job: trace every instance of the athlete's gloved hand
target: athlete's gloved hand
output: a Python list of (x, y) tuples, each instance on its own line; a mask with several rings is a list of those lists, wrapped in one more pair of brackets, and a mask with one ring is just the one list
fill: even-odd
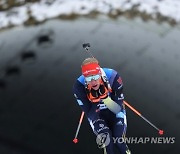
[(107, 96), (104, 100), (103, 98), (102, 100), (109, 110), (116, 114), (120, 112), (121, 108), (121, 106), (117, 103), (114, 101), (108, 96), (108, 98)]

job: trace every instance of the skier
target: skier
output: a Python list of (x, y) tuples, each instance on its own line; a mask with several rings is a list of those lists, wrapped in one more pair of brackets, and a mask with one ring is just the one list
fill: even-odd
[(124, 138), (125, 136), (127, 124), (126, 119), (126, 115), (125, 106), (123, 102), (124, 98), (122, 91), (123, 89), (123, 85), (122, 80), (118, 73), (115, 70), (107, 68), (101, 68), (98, 63), (98, 60), (94, 58), (88, 58), (83, 61), (81, 67), (82, 71), (82, 75), (77, 79), (73, 87), (74, 95), (77, 101), (81, 108), (85, 113), (92, 128), (94, 133), (98, 136), (104, 134), (108, 134), (109, 142), (107, 145), (105, 143), (107, 154), (114, 154), (114, 144), (118, 149), (121, 154), (129, 154), (131, 153), (127, 146), (125, 142), (114, 142), (113, 138)]

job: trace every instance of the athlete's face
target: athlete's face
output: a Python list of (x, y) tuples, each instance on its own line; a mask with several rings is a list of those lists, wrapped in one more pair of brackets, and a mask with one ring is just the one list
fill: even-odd
[(98, 73), (98, 75), (89, 76), (85, 78), (86, 81), (88, 85), (89, 86), (95, 90), (98, 90), (100, 86), (101, 81), (101, 77)]

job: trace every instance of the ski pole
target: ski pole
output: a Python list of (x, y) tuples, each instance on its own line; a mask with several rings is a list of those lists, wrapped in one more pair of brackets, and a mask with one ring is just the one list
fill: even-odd
[(133, 107), (130, 105), (125, 101), (123, 101), (126, 106), (128, 107), (139, 116), (149, 124), (154, 128), (159, 131), (157, 132), (161, 135), (165, 134), (164, 133), (164, 132), (165, 131), (161, 130), (153, 124), (148, 120), (139, 112)]
[[(135, 113), (139, 116), (154, 128), (159, 131), (157, 132), (161, 135), (165, 134), (164, 133), (164, 130), (162, 130), (157, 127), (153, 124), (147, 119), (139, 112), (137, 110), (124, 100), (123, 103)], [(78, 143), (78, 139), (77, 138), (80, 128), (82, 121), (84, 117), (84, 112), (82, 112), (81, 115), (77, 130), (75, 136), (73, 140), (74, 143)]]
[[(78, 126), (75, 136), (73, 140), (73, 141), (75, 144), (78, 143), (78, 139), (77, 138), (80, 128), (82, 122), (84, 117), (84, 112), (82, 112), (81, 115)], [(107, 154), (106, 147), (103, 148), (104, 154)], [(96, 134), (97, 136), (97, 133)]]
[(84, 117), (84, 112), (82, 112), (81, 115), (78, 126), (76, 132), (75, 136), (73, 140), (73, 141), (75, 144), (78, 143), (78, 139), (77, 138), (80, 128), (82, 122)]

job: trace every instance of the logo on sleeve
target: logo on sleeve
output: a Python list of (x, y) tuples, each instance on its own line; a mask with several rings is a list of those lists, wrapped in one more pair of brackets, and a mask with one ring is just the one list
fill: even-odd
[(117, 81), (119, 84), (122, 84), (122, 80), (120, 76)]

